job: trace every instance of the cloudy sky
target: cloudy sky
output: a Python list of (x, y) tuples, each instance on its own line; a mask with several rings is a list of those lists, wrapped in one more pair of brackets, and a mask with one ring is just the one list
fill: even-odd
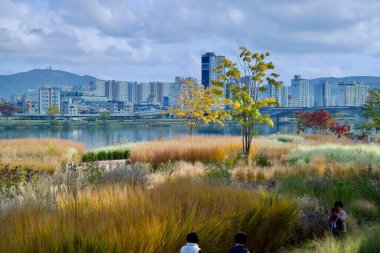
[(307, 78), (326, 76), (369, 75), (380, 76), (380, 0), (374, 0), (188, 0), (0, 0), (0, 74), (10, 74), (51, 65), (55, 69), (60, 69), (80, 74), (87, 74), (106, 79), (148, 81), (158, 80), (171, 81), (177, 75), (200, 77), (200, 58), (203, 52), (212, 51), (236, 60), (238, 46), (243, 44), (254, 51), (268, 51), (272, 54), (271, 58), (285, 83), (289, 83), (292, 75), (298, 73)]

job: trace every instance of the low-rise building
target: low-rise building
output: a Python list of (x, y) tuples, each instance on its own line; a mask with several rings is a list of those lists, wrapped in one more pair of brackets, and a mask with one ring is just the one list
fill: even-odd
[(106, 107), (108, 112), (109, 112), (113, 115), (131, 115), (133, 112), (133, 106), (132, 104), (121, 101), (114, 100), (112, 101), (108, 101)]

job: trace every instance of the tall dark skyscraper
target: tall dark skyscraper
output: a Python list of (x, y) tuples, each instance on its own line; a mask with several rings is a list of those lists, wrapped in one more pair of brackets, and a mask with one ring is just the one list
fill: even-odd
[(202, 74), (202, 83), (205, 88), (209, 87), (211, 85), (211, 81), (217, 79), (218, 74), (213, 70), (221, 63), (221, 59), (225, 57), (223, 56), (216, 56), (214, 52), (208, 52), (202, 55), (202, 68), (201, 66)]

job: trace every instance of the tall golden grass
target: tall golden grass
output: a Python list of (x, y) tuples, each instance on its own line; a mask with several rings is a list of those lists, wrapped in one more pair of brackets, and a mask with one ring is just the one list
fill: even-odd
[(268, 157), (274, 161), (275, 160), (282, 160), (280, 159), (286, 160), (288, 155), (291, 153), (292, 149), (293, 149), (299, 145), (297, 144), (287, 142), (271, 141), (273, 140), (263, 139), (256, 139), (258, 140), (253, 140), (252, 147), (252, 151), (251, 158), (254, 158), (256, 154), (259, 154), (264, 155)]
[(70, 162), (79, 162), (84, 149), (83, 145), (77, 142), (63, 140), (57, 139), (48, 138), (44, 139), (22, 139), (0, 140), (0, 164), (8, 164), (12, 167), (19, 166), (24, 169), (31, 169), (51, 172)]
[(329, 135), (323, 134), (325, 135), (317, 134), (303, 134), (299, 136), (301, 136), (306, 139), (305, 140), (304, 143), (313, 144), (322, 144), (333, 143), (349, 144), (353, 144), (353, 143), (350, 139), (343, 137), (339, 139), (334, 135)]
[(317, 239), (311, 241), (305, 244), (298, 248), (285, 248), (279, 252), (288, 253), (353, 253), (375, 253), (380, 252), (380, 228), (377, 226), (373, 226), (375, 227), (362, 229), (355, 232), (351, 234), (347, 234), (344, 238), (340, 240), (336, 240), (333, 236), (326, 236), (325, 238)]
[(179, 252), (180, 247), (185, 243), (186, 234), (191, 231), (198, 231), (200, 238), (200, 245), (205, 252), (226, 252), (229, 246), (233, 245), (233, 235), (238, 231), (243, 230), (248, 232), (251, 252), (272, 252), (282, 246), (291, 235), (292, 227), (297, 218), (297, 206), (295, 202), (285, 197), (279, 197), (265, 192), (255, 193), (247, 189), (197, 182), (190, 179), (180, 179), (157, 186), (152, 190), (124, 185), (111, 185), (95, 188), (91, 188), (72, 194), (67, 193), (59, 195), (54, 208), (42, 208), (31, 203), (11, 212), (0, 214), (0, 252), (129, 252), (140, 253)]
[(241, 140), (239, 137), (227, 136), (179, 136), (174, 138), (154, 141), (138, 144), (133, 150), (130, 158), (133, 163), (140, 162), (149, 163), (156, 167), (160, 164), (169, 161), (179, 161), (196, 162), (196, 161), (205, 163), (212, 162), (222, 162), (230, 154), (239, 152), (241, 148)]
[(290, 158), (295, 162), (305, 163), (309, 163), (312, 158), (317, 156), (321, 157), (325, 157), (330, 161), (335, 161), (342, 164), (349, 163), (360, 162), (368, 164), (375, 166), (380, 166), (380, 145), (373, 144), (369, 145), (362, 144), (350, 145), (328, 144), (323, 145), (317, 145), (313, 146), (307, 145), (301, 145), (296, 149), (291, 152)]
[(368, 179), (376, 180), (380, 180), (380, 168), (376, 166), (372, 166), (369, 170), (368, 164), (359, 162), (350, 164), (346, 164), (330, 160), (325, 157), (317, 156), (311, 158), (308, 164), (301, 164), (297, 165), (280, 162), (275, 160), (272, 166), (264, 169), (253, 165), (249, 166), (243, 164), (239, 164), (230, 171), (233, 178), (239, 181), (247, 183), (256, 183), (280, 181), (289, 177), (298, 176), (296, 177), (313, 178), (327, 176), (335, 180), (344, 179), (350, 181), (364, 176)]

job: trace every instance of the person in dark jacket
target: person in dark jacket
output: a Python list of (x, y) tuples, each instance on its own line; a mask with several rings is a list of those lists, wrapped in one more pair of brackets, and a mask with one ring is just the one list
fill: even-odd
[(247, 236), (244, 232), (240, 232), (235, 235), (235, 241), (236, 245), (233, 247), (229, 249), (228, 253), (249, 253), (249, 251), (246, 247), (247, 241)]
[(346, 230), (346, 225), (345, 223), (346, 219), (346, 215), (345, 211), (342, 210), (343, 206), (342, 202), (338, 200), (334, 203), (334, 207), (332, 208), (328, 218), (330, 224), (331, 230), (333, 234), (336, 238), (340, 238), (345, 234)]

